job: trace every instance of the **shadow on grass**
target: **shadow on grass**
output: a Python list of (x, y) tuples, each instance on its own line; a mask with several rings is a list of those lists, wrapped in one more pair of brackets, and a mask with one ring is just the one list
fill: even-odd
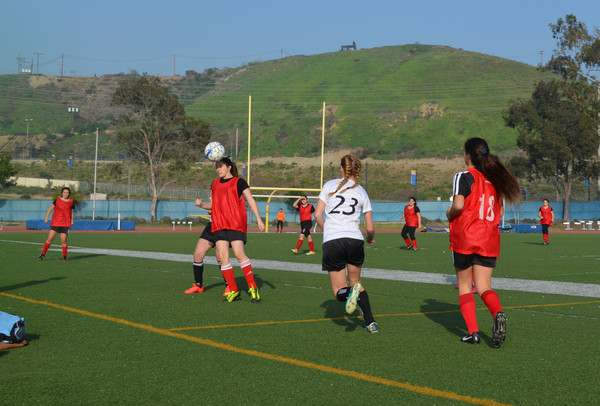
[[(459, 305), (442, 302), (431, 299), (425, 299), (425, 304), (421, 305), (421, 312), (424, 313), (427, 318), (444, 327), (448, 331), (459, 339), (468, 334), (465, 323)], [(493, 347), (492, 336), (480, 330), (479, 333), (482, 342), (485, 342), (489, 347)]]
[(62, 280), (66, 278), (67, 277), (54, 277), (48, 279), (42, 280), (38, 280), (30, 281), (14, 285), (4, 286), (5, 287), (0, 287), (0, 292), (3, 292), (17, 289), (27, 287), (34, 286), (39, 284), (46, 283), (52, 281)]
[[(254, 278), (260, 293), (263, 287), (269, 287), (273, 290), (277, 288), (272, 283), (264, 281), (263, 279), (256, 274), (254, 274)], [(226, 285), (224, 281), (219, 281), (221, 282), (216, 282), (209, 285), (204, 283), (205, 290), (209, 290), (214, 288), (217, 289), (222, 288), (224, 292)], [(247, 290), (247, 283), (244, 277), (236, 277), (236, 283), (240, 291)]]
[[(346, 332), (351, 332), (356, 330), (357, 328), (361, 329), (364, 327), (364, 323), (362, 317), (358, 318), (349, 318), (345, 317), (345, 305), (343, 302), (339, 302), (336, 300), (332, 299), (324, 302), (321, 307), (325, 309), (325, 313), (324, 318), (331, 319), (336, 324), (340, 326), (345, 327)], [(359, 314), (358, 310), (355, 314)]]
[(523, 242), (523, 244), (537, 245), (541, 245), (540, 246), (544, 244), (536, 242)]

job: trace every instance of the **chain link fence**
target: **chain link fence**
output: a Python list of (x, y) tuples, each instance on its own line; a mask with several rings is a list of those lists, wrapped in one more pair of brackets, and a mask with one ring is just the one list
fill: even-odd
[[(151, 199), (153, 194), (150, 186), (128, 185), (96, 182), (96, 192), (118, 197), (122, 198), (130, 196), (137, 198), (143, 197)], [(211, 191), (204, 189), (180, 188), (166, 187), (159, 198), (162, 200), (194, 200), (197, 198), (204, 200), (209, 200)], [(94, 183), (81, 181), (80, 184), (80, 192), (93, 193)]]

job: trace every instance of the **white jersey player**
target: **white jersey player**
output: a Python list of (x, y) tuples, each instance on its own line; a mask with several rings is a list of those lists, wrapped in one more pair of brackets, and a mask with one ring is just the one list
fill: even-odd
[[(358, 304), (365, 319), (366, 330), (372, 333), (378, 332), (379, 328), (373, 317), (368, 295), (362, 286), (360, 278), (361, 267), (364, 262), (364, 238), (359, 227), (361, 214), (364, 214), (367, 230), (367, 243), (374, 244), (374, 228), (370, 200), (365, 190), (358, 184), (361, 165), (359, 158), (355, 156), (347, 155), (341, 159), (341, 171), (343, 178), (329, 181), (324, 186), (320, 194), (315, 213), (315, 217), (318, 224), (324, 231), (322, 269), (329, 273), (331, 285), (334, 295), (338, 301), (346, 302), (346, 312), (350, 314), (354, 312)], [(346, 277), (346, 268), (348, 272), (349, 286)]]

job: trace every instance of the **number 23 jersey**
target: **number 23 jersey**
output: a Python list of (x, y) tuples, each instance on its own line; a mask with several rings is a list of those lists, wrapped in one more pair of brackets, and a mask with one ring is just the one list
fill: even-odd
[(454, 178), (453, 195), (461, 195), (465, 196), (464, 206), (461, 212), (450, 221), (450, 250), (464, 255), (477, 254), (487, 257), (499, 257), (500, 247), (500, 239), (499, 224), (502, 202), (498, 201), (497, 193), (493, 185), (481, 172), (474, 168), (470, 168), (466, 171), (457, 173)]
[(361, 214), (372, 211), (370, 200), (365, 190), (359, 184), (354, 188), (350, 188), (356, 183), (350, 179), (340, 190), (330, 196), (328, 195), (335, 191), (343, 179), (334, 179), (326, 182), (318, 198), (326, 203), (325, 212), (326, 217), (324, 228), (323, 242), (341, 238), (364, 239), (359, 227)]

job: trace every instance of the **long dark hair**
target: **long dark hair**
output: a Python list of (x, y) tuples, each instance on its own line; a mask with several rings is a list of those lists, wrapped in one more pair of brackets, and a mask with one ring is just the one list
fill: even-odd
[(465, 153), (470, 156), (472, 165), (477, 169), (481, 171), (492, 184), (498, 194), (499, 199), (504, 199), (511, 204), (518, 203), (521, 197), (521, 192), (518, 180), (506, 167), (497, 155), (491, 154), (487, 142), (481, 138), (471, 138), (465, 142)]
[(220, 160), (215, 162), (216, 167), (220, 166), (220, 162), (221, 163), (227, 166), (231, 167), (230, 171), (233, 177), (239, 177), (238, 174), (237, 166), (232, 162), (231, 158), (227, 157), (224, 157)]

